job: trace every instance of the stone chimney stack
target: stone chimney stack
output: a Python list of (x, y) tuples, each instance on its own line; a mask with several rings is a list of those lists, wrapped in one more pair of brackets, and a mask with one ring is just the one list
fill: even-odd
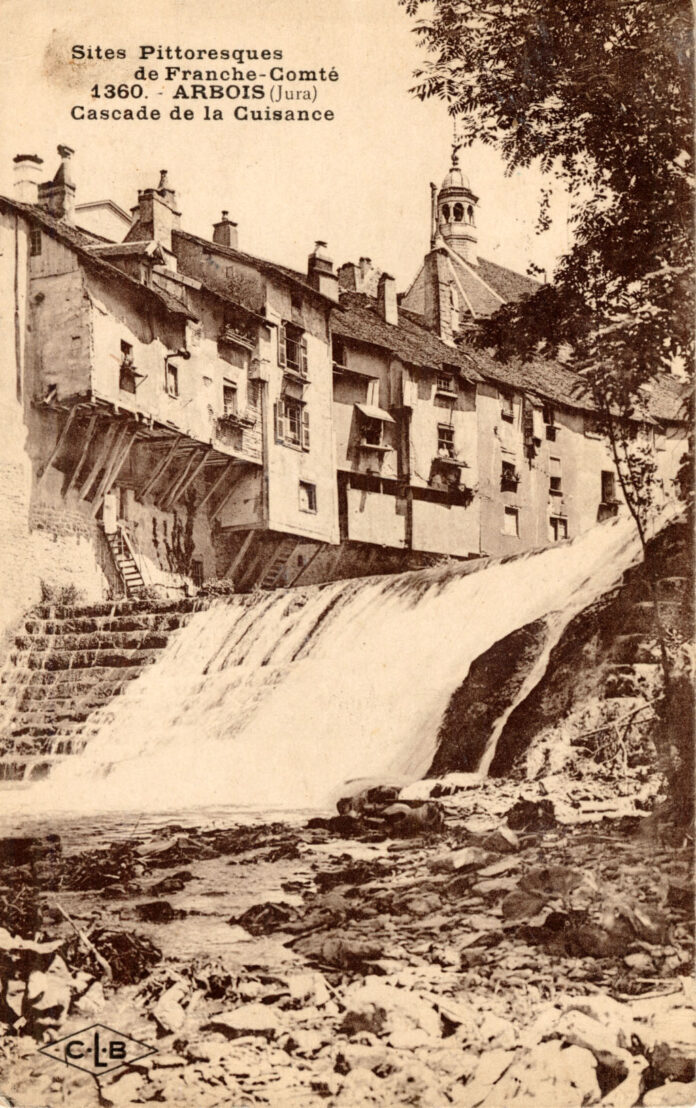
[(334, 300), (338, 301), (338, 277), (334, 272), (333, 263), (328, 254), (325, 242), (318, 240), (315, 244), (315, 249), (308, 259), (308, 281), (317, 291)]
[(221, 219), (213, 225), (213, 242), (226, 247), (234, 249), (238, 249), (238, 232), (237, 225), (234, 221), (230, 221), (228, 217), (228, 211), (223, 210), (221, 214)]
[(52, 181), (41, 183), (38, 187), (38, 203), (50, 214), (58, 219), (63, 219), (68, 222), (73, 222), (74, 218), (75, 200), (76, 189), (72, 175), (72, 165), (71, 161), (74, 150), (68, 146), (60, 144), (57, 148), (61, 163)]
[(377, 300), (380, 313), (387, 323), (395, 326), (398, 325), (398, 311), (396, 293), (396, 284), (394, 279), (390, 274), (383, 272), (379, 278), (377, 292)]
[(181, 213), (177, 208), (175, 191), (169, 185), (167, 170), (161, 170), (158, 187), (138, 191), (138, 206), (133, 209), (135, 220), (124, 241), (158, 241), (168, 252), (172, 251), (172, 231), (180, 226)]
[(15, 199), (23, 203), (34, 204), (38, 203), (38, 189), (42, 173), (43, 159), (35, 155), (25, 155), (17, 154), (13, 160), (14, 164), (14, 187), (13, 191)]

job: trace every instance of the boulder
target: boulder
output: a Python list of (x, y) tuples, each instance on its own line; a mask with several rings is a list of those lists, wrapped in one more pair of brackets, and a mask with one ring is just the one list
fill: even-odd
[[(391, 1042), (395, 1036), (404, 1049), (410, 1049), (416, 1045), (424, 1045), (431, 1040), (439, 1040), (442, 1033), (441, 1019), (432, 1002), (414, 991), (397, 987), (381, 978), (370, 976), (361, 983), (350, 988), (343, 999), (346, 1009), (342, 1029), (347, 1034), (355, 1034), (359, 1029), (388, 1035)], [(419, 1032), (416, 1037), (409, 1034), (414, 1031)]]
[(652, 1089), (644, 1094), (642, 1104), (647, 1108), (678, 1108), (678, 1106), (687, 1106), (691, 1108), (696, 1102), (696, 1082), (689, 1082), (669, 1081), (662, 1085)]
[(269, 1040), (273, 1039), (282, 1029), (278, 1015), (272, 1007), (258, 1002), (254, 1002), (229, 1011), (218, 1014), (212, 1017), (206, 1026), (213, 1030), (220, 1031), (232, 1039), (248, 1035), (257, 1035)]
[(675, 1007), (670, 1010), (656, 1013), (651, 1020), (651, 1028), (654, 1043), (650, 1056), (653, 1073), (665, 1081), (692, 1082), (695, 1076), (696, 1050), (696, 1014), (692, 1008)]
[(483, 847), (488, 850), (501, 854), (514, 853), (520, 849), (520, 841), (515, 831), (509, 827), (502, 825), (486, 837), (483, 842)]
[(180, 1002), (187, 996), (187, 988), (181, 983), (176, 983), (162, 993), (152, 1010), (152, 1015), (162, 1030), (166, 1033), (171, 1033), (180, 1030), (186, 1020), (186, 1013)]

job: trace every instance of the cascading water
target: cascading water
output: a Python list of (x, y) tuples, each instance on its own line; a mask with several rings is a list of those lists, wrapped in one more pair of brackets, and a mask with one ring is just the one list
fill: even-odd
[[(92, 716), (86, 751), (59, 764), (50, 779), (9, 797), (15, 811), (173, 810), (202, 804), (294, 809), (325, 806), (343, 782), (358, 777), (402, 777), (414, 781), (426, 771), (433, 757), (438, 727), (453, 690), (463, 681), (473, 660), (510, 632), (549, 614), (549, 643), (540, 667), (570, 618), (615, 584), (640, 553), (634, 528), (627, 519), (601, 524), (573, 542), (473, 570), (471, 564), (448, 565), (396, 576), (345, 581), (322, 586), (231, 598), (198, 613), (174, 636), (159, 658), (112, 703)], [(480, 767), (485, 772), (494, 754), (495, 731)]]

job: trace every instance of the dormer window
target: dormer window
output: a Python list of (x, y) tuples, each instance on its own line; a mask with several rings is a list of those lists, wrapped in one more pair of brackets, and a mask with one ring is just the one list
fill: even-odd
[(445, 372), (437, 374), (436, 389), (437, 395), (444, 395), (450, 397), (456, 396), (457, 392), (454, 375)]
[(288, 372), (307, 379), (308, 375), (307, 344), (307, 339), (301, 328), (290, 322), (285, 322), (279, 326), (278, 337), (278, 361)]

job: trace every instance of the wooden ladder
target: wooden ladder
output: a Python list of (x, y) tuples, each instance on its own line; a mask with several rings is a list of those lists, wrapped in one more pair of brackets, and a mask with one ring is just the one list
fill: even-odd
[(289, 538), (281, 541), (278, 546), (276, 553), (263, 576), (259, 586), (264, 589), (273, 589), (277, 584), (286, 566), (289, 559), (297, 546), (297, 538)]
[(115, 532), (104, 532), (123, 583), (127, 596), (138, 596), (143, 594), (146, 587), (130, 541), (123, 527), (119, 525)]

